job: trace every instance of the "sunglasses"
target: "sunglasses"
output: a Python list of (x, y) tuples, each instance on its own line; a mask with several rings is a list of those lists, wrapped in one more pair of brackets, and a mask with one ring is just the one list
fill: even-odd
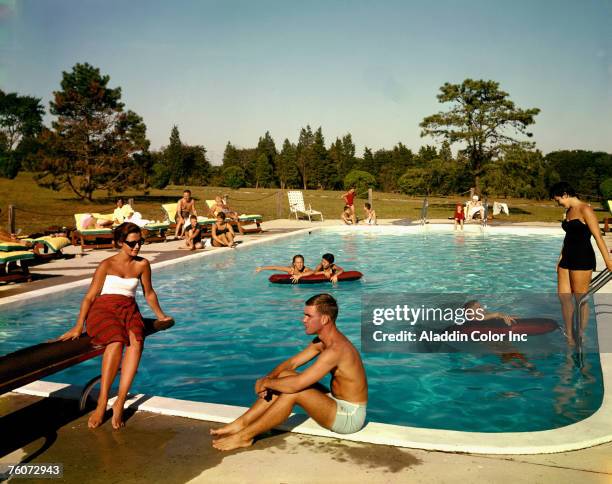
[(139, 239), (141, 240), (129, 241), (124, 241), (125, 244), (132, 249), (136, 247), (137, 245), (140, 246), (144, 245), (145, 241), (144, 239)]

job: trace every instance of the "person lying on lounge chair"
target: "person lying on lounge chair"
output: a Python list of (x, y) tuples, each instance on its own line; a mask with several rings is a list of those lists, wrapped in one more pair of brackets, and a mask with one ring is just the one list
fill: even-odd
[(285, 272), (291, 275), (292, 282), (297, 283), (301, 277), (313, 274), (313, 270), (310, 269), (305, 266), (305, 261), (302, 255), (298, 254), (293, 257), (291, 266), (260, 266), (256, 268), (256, 272), (258, 273), (263, 270), (273, 270), (278, 271)]
[(113, 220), (93, 217), (95, 216), (88, 212), (81, 220), (81, 225), (84, 230), (91, 229), (97, 229), (108, 228), (108, 229), (112, 228)]
[[(255, 437), (285, 422), (289, 417), (295, 405), (299, 405), (321, 426), (339, 434), (349, 434), (361, 430), (365, 423), (368, 395), (368, 385), (364, 366), (359, 352), (345, 335), (336, 326), (338, 308), (336, 300), (330, 294), (317, 294), (305, 302), (303, 322), (306, 334), (317, 336), (305, 349), (280, 364), (265, 376), (256, 381), (254, 390), (258, 397), (252, 407), (236, 420), (217, 429), (210, 429), (213, 440), (212, 445), (219, 450), (228, 451), (238, 448), (251, 446)], [(331, 375), (330, 391), (318, 382), (327, 375)], [(295, 370), (313, 359), (313, 364), (300, 373)]]
[(238, 212), (230, 208), (229, 206), (221, 196), (216, 196), (215, 201), (212, 207), (210, 207), (210, 216), (216, 217), (221, 212), (225, 214), (226, 218), (228, 218), (237, 224), (237, 226), (241, 235), (244, 235)]

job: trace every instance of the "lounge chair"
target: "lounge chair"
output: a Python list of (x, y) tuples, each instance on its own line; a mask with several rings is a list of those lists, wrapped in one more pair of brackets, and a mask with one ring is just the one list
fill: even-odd
[[(604, 216), (604, 233), (610, 232), (609, 228), (611, 222), (612, 224), (612, 217), (608, 216)], [(607, 203), (610, 214), (612, 214), (612, 200), (608, 200)]]
[[(106, 228), (86, 229), (82, 226), (82, 222), (85, 217), (90, 215), (87, 213), (74, 214), (76, 226), (76, 230), (72, 234), (72, 245), (79, 245), (80, 240), (81, 251), (85, 251), (86, 248), (92, 249), (105, 248), (114, 248), (113, 237), (113, 230), (110, 228)], [(112, 219), (112, 215), (104, 215), (96, 213), (91, 214), (95, 218)]]
[(507, 204), (508, 203), (496, 202), (496, 200), (493, 204), (493, 216), (495, 216), (501, 214), (502, 212), (509, 216), (509, 208)]
[(166, 242), (166, 232), (172, 225), (168, 222), (151, 222), (141, 227), (143, 237), (147, 243), (154, 242)]
[(311, 216), (319, 216), (322, 222), (323, 220), (323, 214), (319, 211), (313, 210), (310, 204), (306, 207), (304, 202), (303, 193), (300, 191), (288, 191), (288, 195), (290, 214), (294, 213), (297, 221), (299, 214), (303, 214), (308, 217), (309, 221), (312, 221)]
[[(32, 277), (30, 273), (26, 261), (33, 259), (35, 257), (33, 252), (21, 250), (15, 250), (8, 252), (0, 252), (0, 282), (19, 282), (30, 281)], [(21, 270), (16, 270), (17, 264)], [(12, 270), (11, 266), (15, 266)]]
[[(261, 223), (263, 219), (263, 216), (258, 214), (242, 214), (238, 216), (240, 223), (243, 227), (242, 233), (257, 233), (262, 231), (261, 227)], [(210, 212), (215, 204), (215, 200), (206, 200), (207, 206)], [(229, 221), (236, 230), (238, 230), (238, 225), (236, 221)], [(257, 226), (254, 228), (244, 228), (244, 225), (251, 225), (254, 224)], [(199, 219), (198, 217), (198, 222), (201, 223)], [(215, 219), (212, 219), (214, 224)]]
[(60, 236), (55, 237), (49, 236), (44, 236), (32, 239), (24, 239), (25, 242), (31, 243), (36, 259), (41, 260), (46, 260), (54, 258), (58, 258), (62, 256), (62, 249), (71, 244), (71, 240), (66, 237)]

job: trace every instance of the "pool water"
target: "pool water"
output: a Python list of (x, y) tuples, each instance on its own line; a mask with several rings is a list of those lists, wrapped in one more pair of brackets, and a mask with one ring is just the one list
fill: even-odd
[[(304, 300), (319, 292), (330, 292), (340, 303), (339, 328), (360, 348), (361, 298), (363, 294), (404, 292), (505, 294), (555, 291), (555, 266), (562, 239), (555, 235), (530, 235), (408, 232), (397, 229), (372, 233), (323, 230), (293, 235), (269, 242), (224, 251), (153, 271), (154, 284), (164, 311), (177, 320), (175, 328), (147, 339), (140, 369), (131, 391), (190, 400), (247, 406), (253, 402), (253, 381), (309, 343), (301, 322)], [(603, 389), (598, 353), (586, 354), (584, 365), (577, 367), (570, 356), (562, 352), (530, 357), (531, 368), (501, 359), (499, 355), (363, 353), (370, 388), (368, 414), (370, 421), (428, 428), (489, 432), (537, 431), (564, 426), (590, 416), (601, 405)], [(74, 323), (86, 286), (70, 291), (0, 308), (0, 355), (60, 335)], [(269, 272), (254, 273), (257, 265), (288, 264), (293, 254), (304, 254), (307, 266), (314, 266), (325, 251), (335, 253), (338, 265), (365, 273), (363, 280), (332, 285), (275, 285), (268, 282)], [(99, 371), (99, 358), (46, 378), (81, 385)], [(495, 309), (517, 315), (535, 308), (517, 307), (517, 297), (495, 300)], [(153, 316), (139, 293), (139, 304), (145, 316)], [(593, 339), (596, 325), (591, 321), (588, 331)], [(550, 337), (564, 340), (560, 331)]]

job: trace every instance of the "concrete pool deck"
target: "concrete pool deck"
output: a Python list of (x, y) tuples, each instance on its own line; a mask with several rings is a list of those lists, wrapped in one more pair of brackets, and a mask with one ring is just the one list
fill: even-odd
[[(229, 482), (253, 481), (253, 462), (264, 463), (264, 481), (275, 480), (290, 482), (313, 482), (307, 474), (300, 472), (302, 460), (310, 463), (302, 468), (330, 469), (329, 479), (320, 480), (340, 482), (362, 478), (387, 482), (404, 480), (409, 477), (430, 481), (438, 479), (442, 481), (465, 479), (473, 480), (478, 474), (483, 481), (509, 480), (523, 482), (559, 479), (562, 475), (564, 480), (589, 479), (593, 482), (612, 482), (612, 446), (608, 444), (584, 451), (550, 456), (480, 457), (424, 451), (410, 451), (389, 447), (302, 435), (284, 434), (280, 448), (267, 446), (260, 450), (261, 441), (251, 452), (240, 452), (217, 458), (220, 463), (213, 469), (203, 470), (202, 480), (218, 480), (221, 476)], [(111, 251), (93, 251), (79, 257), (57, 261), (32, 268), (35, 275), (38, 268), (44, 269), (41, 273), (58, 275), (0, 291), (0, 303), (16, 299), (28, 300), (27, 292), (64, 283), (89, 279), (99, 260), (108, 256)], [(338, 220), (314, 223), (279, 220), (265, 223), (265, 233), (247, 236), (246, 240), (264, 240), (271, 236), (306, 228), (339, 225)], [(143, 254), (154, 263), (163, 263), (192, 254), (177, 249), (182, 242), (149, 245), (143, 248)], [(133, 419), (159, 419), (160, 415), (137, 412)], [(170, 430), (174, 421), (180, 428), (184, 419), (177, 417), (162, 417), (168, 420)], [(432, 464), (426, 467), (416, 463), (405, 465), (416, 455), (417, 460)], [(591, 461), (583, 456), (587, 452), (593, 459), (593, 467), (583, 467), (582, 463)], [(325, 449), (317, 452), (309, 447), (317, 446), (335, 449), (329, 453)], [(478, 446), (479, 433), (466, 437)], [(533, 226), (558, 228), (558, 224), (527, 224)], [(389, 464), (389, 459), (391, 454), (397, 454), (398, 464)], [(35, 461), (52, 462), (44, 453)], [(199, 426), (205, 423), (187, 419), (188, 425)], [(28, 396), (12, 394), (8, 398), (37, 398)], [(227, 460), (233, 462), (227, 469), (219, 470)], [(193, 455), (185, 455), (185, 459), (199, 460)], [(206, 452), (200, 460), (209, 461)], [(526, 465), (525, 470), (517, 471), (518, 466)], [(571, 464), (561, 464), (566, 457)], [(377, 466), (378, 459), (387, 464)], [(362, 455), (362, 458), (354, 459), (350, 456)], [(186, 482), (181, 478), (171, 482)], [(271, 442), (280, 436), (265, 440)], [(70, 453), (70, 445), (64, 451)], [(283, 459), (279, 462), (278, 458), (282, 453)], [(292, 459), (301, 462), (291, 464)], [(579, 454), (580, 458), (572, 459)]]

